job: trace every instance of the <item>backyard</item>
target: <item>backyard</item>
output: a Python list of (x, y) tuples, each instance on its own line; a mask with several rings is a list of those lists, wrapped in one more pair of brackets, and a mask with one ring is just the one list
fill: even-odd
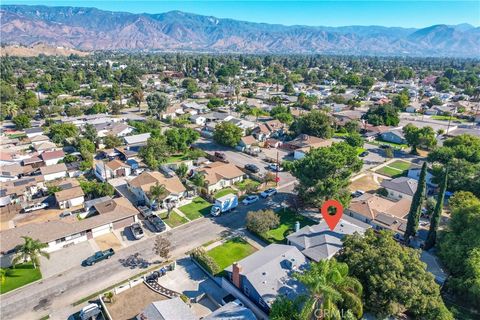
[(166, 218), (167, 214), (166, 212), (161, 214), (161, 216), (160, 216), (165, 223), (172, 228), (173, 228), (188, 222), (189, 221), (172, 210), (168, 219)]
[(191, 203), (183, 206), (178, 209), (188, 218), (188, 219), (193, 220), (200, 218), (209, 214), (211, 205), (212, 204), (200, 197), (197, 197), (193, 199)]
[(269, 231), (262, 236), (265, 240), (271, 243), (284, 243), (287, 235), (293, 231), (296, 223), (298, 220), (300, 223), (300, 227), (303, 227), (307, 225), (312, 225), (316, 223), (305, 216), (300, 215), (289, 209), (281, 209), (276, 212), (280, 217), (280, 225), (276, 228)]
[(42, 278), (42, 276), (39, 268), (34, 269), (32, 264), (27, 263), (15, 265), (15, 268), (10, 268), (6, 269), (7, 273), (5, 280), (0, 287), (0, 293), (4, 293), (18, 288)]
[(208, 251), (207, 253), (217, 264), (222, 271), (229, 266), (234, 262), (239, 261), (255, 252), (257, 248), (255, 248), (246, 241), (239, 237), (231, 239), (220, 245)]

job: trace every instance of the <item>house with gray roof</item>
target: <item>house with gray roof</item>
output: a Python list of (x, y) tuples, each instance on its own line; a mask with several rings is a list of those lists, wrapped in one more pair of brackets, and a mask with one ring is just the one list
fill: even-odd
[(176, 298), (153, 302), (146, 307), (140, 314), (135, 317), (136, 320), (197, 320), (198, 318), (194, 315), (192, 311), (183, 301), (180, 297), (176, 297)]
[(261, 309), (267, 313), (278, 295), (282, 295), (289, 298), (293, 298), (306, 291), (301, 283), (292, 277), (294, 273), (303, 271), (308, 266), (308, 260), (296, 247), (282, 244), (271, 244), (227, 268), (225, 270), (231, 282), (250, 300)]
[(342, 240), (346, 235), (351, 235), (355, 233), (364, 234), (367, 229), (371, 227), (370, 225), (355, 219), (345, 215), (336, 226), (334, 230), (331, 230), (324, 219), (319, 224), (311, 226), (306, 226), (291, 234), (287, 238), (288, 244), (294, 246), (300, 250), (303, 255), (310, 260), (317, 262), (321, 260), (330, 259), (343, 247)]
[(400, 129), (396, 129), (388, 131), (387, 131), (380, 134), (382, 140), (388, 142), (390, 142), (398, 144), (402, 144), (406, 143), (406, 140), (403, 133)]
[(388, 194), (388, 198), (393, 200), (408, 199), (412, 199), (415, 192), (416, 192), (418, 184), (417, 180), (407, 177), (400, 177), (390, 180), (383, 180), (380, 185), (387, 190)]
[(224, 305), (202, 319), (206, 320), (255, 320), (257, 319), (253, 312), (242, 304), (239, 300), (235, 300), (228, 303)]

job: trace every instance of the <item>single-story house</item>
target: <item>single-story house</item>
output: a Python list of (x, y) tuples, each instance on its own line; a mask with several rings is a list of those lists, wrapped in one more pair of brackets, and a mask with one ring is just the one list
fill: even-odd
[(393, 200), (399, 200), (403, 198), (412, 200), (413, 196), (417, 189), (418, 184), (417, 180), (411, 178), (405, 177), (399, 177), (391, 180), (384, 180), (381, 182), (381, 186), (386, 189), (388, 193), (387, 197)]
[(60, 220), (55, 220), (39, 223), (31, 223), (23, 225), (10, 229), (2, 231), (2, 240), (0, 243), (0, 260), (2, 267), (11, 266), (11, 260), (16, 246), (24, 242), (22, 237), (27, 236), (47, 244), (46, 252), (51, 252), (62, 249), (67, 246), (85, 241), (105, 234), (117, 229), (123, 228), (135, 222), (139, 211), (124, 197), (114, 199), (95, 205), (99, 214), (85, 219), (80, 220), (75, 217), (67, 217)]
[(56, 164), (66, 156), (62, 150), (56, 150), (54, 151), (46, 151), (41, 154), (41, 158), (47, 167), (48, 166)]
[(176, 297), (176, 298), (152, 302), (138, 315), (134, 318), (137, 320), (198, 320), (191, 309), (180, 297)]
[(104, 181), (107, 179), (128, 176), (130, 175), (132, 170), (130, 166), (124, 162), (119, 160), (115, 159), (105, 163), (101, 161), (97, 161), (95, 165), (95, 174), (100, 180)]
[(67, 173), (67, 168), (65, 164), (66, 163), (60, 163), (52, 165), (48, 166), (42, 167), (41, 166), (40, 171), (43, 176), (45, 181), (50, 181), (61, 178), (66, 177)]
[(191, 115), (189, 119), (193, 124), (200, 125), (200, 126), (205, 124), (207, 119), (202, 115), (196, 114), (198, 115)]
[(65, 209), (83, 205), (84, 203), (84, 193), (81, 186), (75, 187), (59, 191), (54, 193), (57, 204), (60, 209)]
[(25, 129), (25, 133), (29, 139), (36, 136), (43, 135), (43, 129), (40, 127), (35, 127), (31, 128)]
[(379, 213), (385, 213), (403, 219), (408, 215), (411, 203), (411, 199), (402, 199), (398, 201), (393, 201), (375, 194), (366, 193), (361, 196), (352, 200), (349, 207), (345, 210), (345, 214), (353, 217), (366, 223), (370, 223)]
[(294, 246), (279, 244), (272, 244), (260, 250), (226, 268), (225, 271), (232, 284), (235, 286), (257, 306), (264, 311), (268, 313), (277, 296), (283, 295), (290, 299), (294, 298), (300, 294), (305, 292), (305, 289), (301, 283), (292, 277), (293, 273), (304, 270), (308, 266), (308, 261), (304, 255)]
[(48, 136), (41, 134), (42, 135), (37, 135), (30, 138), (30, 143), (31, 141), (32, 145), (35, 145), (39, 143), (50, 141), (50, 138)]
[(209, 193), (231, 186), (237, 182), (242, 181), (245, 173), (233, 164), (220, 162), (214, 162), (203, 167), (198, 169), (196, 174), (203, 174), (207, 183), (207, 189)]
[(155, 200), (151, 199), (150, 192), (151, 187), (158, 185), (160, 186), (164, 186), (168, 193), (162, 200), (162, 205), (171, 202), (176, 203), (184, 197), (186, 189), (180, 180), (177, 176), (167, 177), (159, 171), (144, 171), (138, 176), (131, 180), (127, 184), (128, 188), (136, 197), (138, 201), (147, 203), (151, 205), (155, 204)]
[(124, 137), (124, 140), (127, 145), (132, 146), (146, 145), (147, 141), (150, 137), (151, 134), (148, 132), (149, 133), (144, 133), (135, 135), (127, 136)]
[(398, 144), (402, 144), (406, 143), (406, 140), (403, 133), (400, 129), (394, 129), (380, 134), (382, 140), (388, 142), (396, 143)]
[(242, 137), (239, 143), (239, 145), (241, 148), (242, 149), (249, 149), (253, 147), (254, 146), (258, 145), (258, 141), (251, 135), (247, 136)]
[(338, 223), (333, 231), (331, 230), (324, 219), (319, 224), (311, 226), (306, 226), (287, 236), (287, 243), (296, 247), (310, 260), (317, 262), (323, 260), (332, 258), (343, 246), (342, 239), (347, 235), (351, 235), (355, 233), (364, 234), (367, 229), (371, 228), (370, 225), (345, 215)]

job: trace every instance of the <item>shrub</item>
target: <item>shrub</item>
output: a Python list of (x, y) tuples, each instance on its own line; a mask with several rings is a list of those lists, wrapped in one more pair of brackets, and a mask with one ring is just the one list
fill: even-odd
[(246, 224), (247, 229), (257, 234), (261, 235), (267, 232), (272, 229), (276, 228), (280, 223), (280, 218), (276, 213), (271, 210), (261, 210), (257, 211), (252, 211), (247, 213)]
[(196, 248), (192, 253), (192, 258), (196, 260), (201, 266), (211, 274), (213, 275), (218, 273), (221, 271), (220, 268), (213, 258), (209, 256), (203, 248)]

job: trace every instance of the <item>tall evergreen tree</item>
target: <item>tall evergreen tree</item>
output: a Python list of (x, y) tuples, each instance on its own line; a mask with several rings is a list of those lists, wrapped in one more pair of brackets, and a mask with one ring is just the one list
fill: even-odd
[(404, 237), (406, 242), (408, 242), (411, 236), (415, 236), (418, 229), (420, 214), (421, 214), (422, 204), (425, 197), (426, 189), (426, 179), (427, 165), (424, 161), (421, 171), (417, 189), (413, 197), (410, 209), (408, 216), (407, 226), (406, 231)]
[(443, 206), (445, 193), (447, 187), (448, 173), (448, 168), (446, 168), (441, 184), (440, 192), (438, 195), (436, 206), (431, 218), (430, 222), (430, 226), (425, 245), (425, 250), (429, 250), (431, 248), (435, 246), (437, 235), (437, 231), (440, 219), (441, 214), (443, 210)]

